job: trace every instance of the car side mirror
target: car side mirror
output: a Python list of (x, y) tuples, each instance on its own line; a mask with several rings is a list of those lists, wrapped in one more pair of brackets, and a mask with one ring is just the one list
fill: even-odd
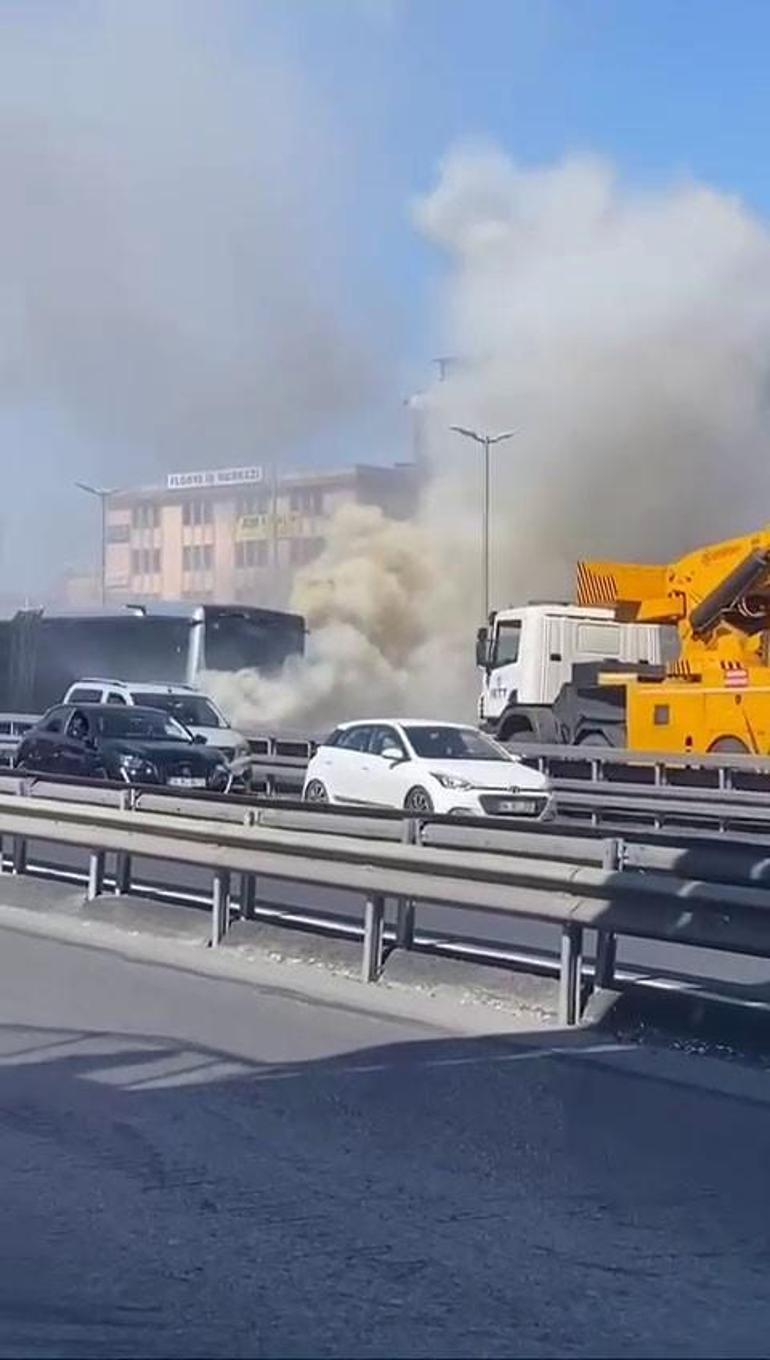
[(395, 763), (404, 762), (407, 758), (402, 750), (393, 746), (388, 746), (383, 749), (381, 753), (382, 757)]
[(200, 745), (207, 745), (206, 739), (203, 735), (199, 734), (195, 734), (193, 737), (193, 744)]
[(488, 667), (488, 631), (486, 627), (482, 626), (477, 630), (476, 643), (476, 665), (479, 667)]

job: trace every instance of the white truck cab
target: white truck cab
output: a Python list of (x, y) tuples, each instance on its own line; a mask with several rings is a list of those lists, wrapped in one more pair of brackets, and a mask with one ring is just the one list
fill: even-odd
[(490, 616), (489, 627), (479, 629), (477, 636), (477, 664), (484, 671), (478, 709), (480, 726), (504, 740), (534, 739), (546, 742), (558, 740), (551, 708), (565, 685), (571, 681), (575, 664), (608, 661), (616, 663), (659, 665), (662, 660), (662, 628), (657, 625), (618, 622), (611, 609), (545, 602), (501, 610)]
[(250, 754), (249, 744), (242, 734), (231, 728), (225, 716), (208, 696), (188, 685), (157, 682), (131, 682), (106, 678), (88, 677), (73, 683), (63, 696), (62, 703), (99, 703), (123, 705), (136, 705), (162, 709), (183, 724), (192, 734), (220, 750), (228, 761)]

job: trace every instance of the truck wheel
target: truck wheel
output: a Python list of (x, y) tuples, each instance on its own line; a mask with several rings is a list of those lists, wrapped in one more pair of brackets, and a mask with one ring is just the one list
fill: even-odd
[(525, 721), (514, 721), (504, 726), (498, 736), (498, 740), (504, 743), (509, 742), (519, 742), (534, 741), (536, 738), (536, 734), (531, 724)]
[(579, 746), (587, 746), (605, 748), (610, 748), (611, 744), (605, 734), (597, 731), (587, 733), (579, 738), (575, 744)]
[(742, 741), (735, 737), (723, 737), (714, 741), (708, 749), (708, 753), (713, 753), (715, 754), (722, 753), (749, 754), (749, 747)]

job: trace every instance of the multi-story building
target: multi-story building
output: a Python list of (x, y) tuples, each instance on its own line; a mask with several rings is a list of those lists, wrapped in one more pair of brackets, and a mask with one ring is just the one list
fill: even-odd
[(391, 518), (406, 518), (413, 512), (416, 485), (413, 465), (402, 464), (389, 467), (358, 465), (333, 471), (294, 473), (272, 478), (257, 466), (169, 474), (166, 485), (121, 491), (110, 495), (106, 509), (105, 585), (107, 598), (136, 600), (193, 598), (226, 601), (257, 601), (279, 606), (288, 599), (295, 570), (313, 560), (323, 548), (332, 516), (343, 503), (378, 505)]

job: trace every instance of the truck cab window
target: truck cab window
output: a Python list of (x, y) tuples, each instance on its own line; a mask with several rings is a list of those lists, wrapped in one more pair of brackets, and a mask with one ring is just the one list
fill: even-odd
[(492, 667), (495, 668), (514, 663), (518, 660), (522, 625), (521, 620), (503, 620), (498, 623), (491, 660)]

